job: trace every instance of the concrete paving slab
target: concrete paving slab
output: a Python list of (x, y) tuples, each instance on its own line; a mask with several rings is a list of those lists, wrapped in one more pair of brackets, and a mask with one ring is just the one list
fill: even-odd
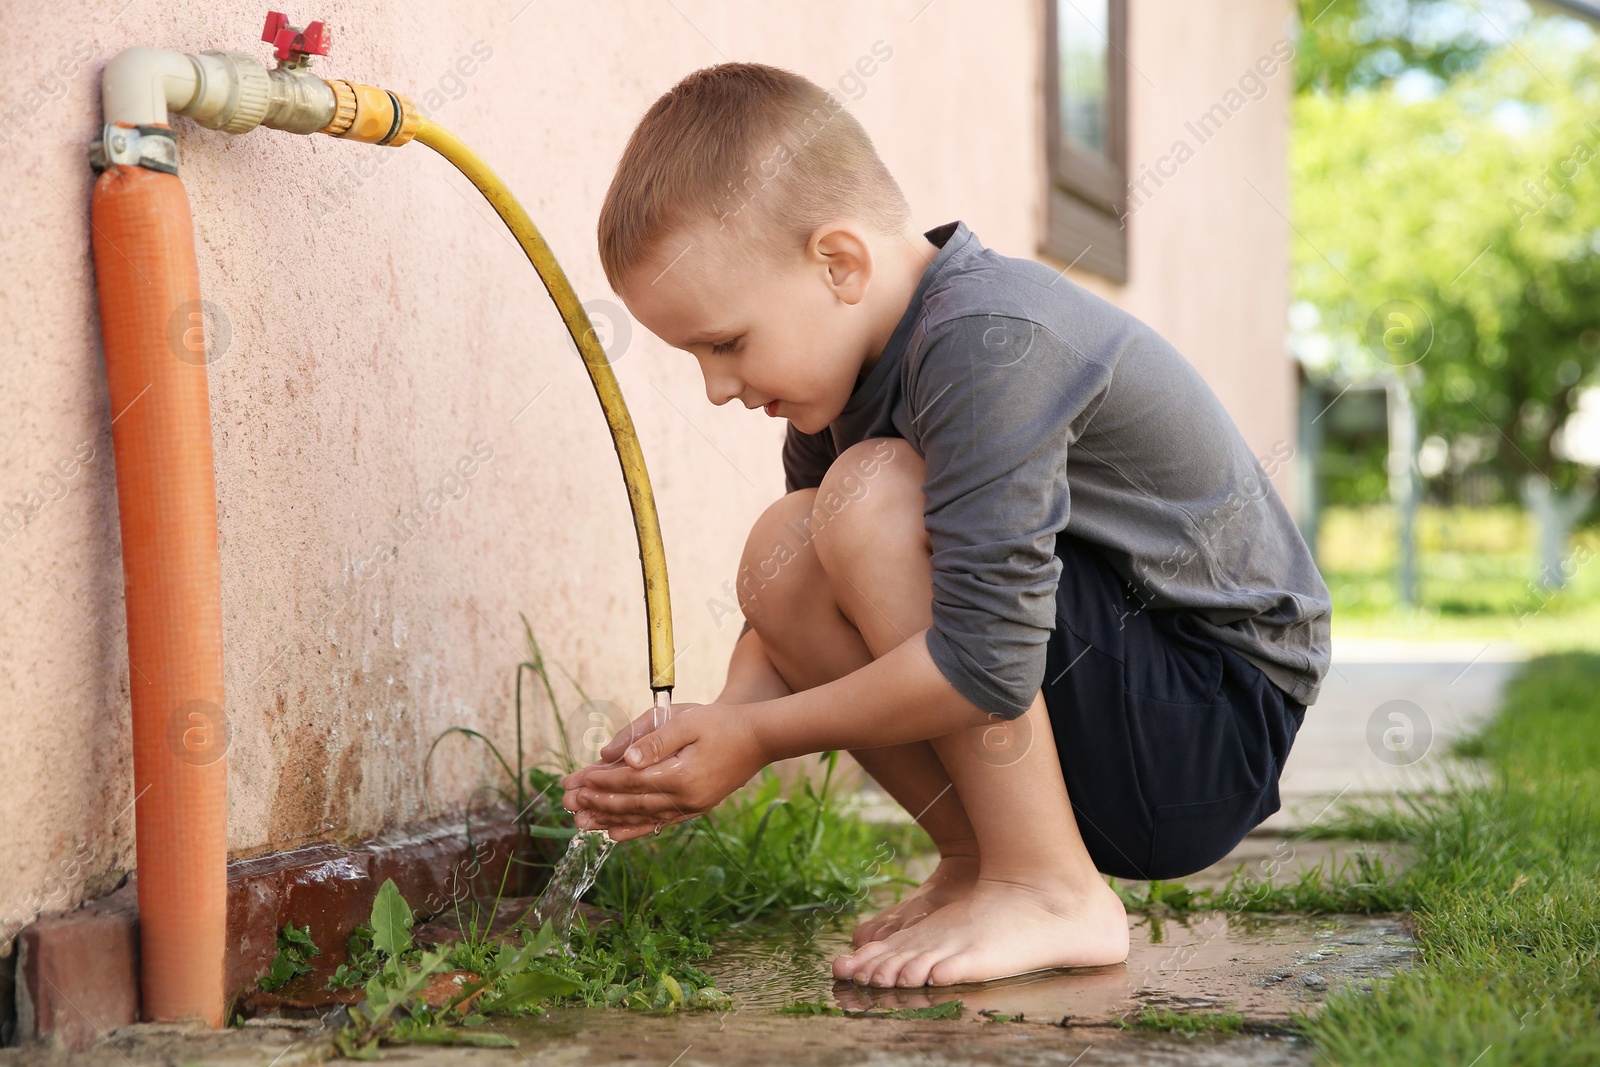
[(1480, 763), (1450, 756), (1451, 743), (1478, 730), (1495, 713), (1505, 686), (1528, 655), (1523, 647), (1501, 643), (1338, 642), (1318, 700), (1307, 712), (1280, 780), (1281, 809), (1257, 830), (1287, 835), (1322, 819), (1335, 798), (1435, 792), (1486, 781), (1486, 772)]
[(1206, 912), (1178, 920), (1130, 916), (1130, 956), (1124, 965), (1043, 972), (977, 985), (882, 990), (833, 980), (830, 968), (832, 957), (848, 950), (851, 922), (809, 931), (803, 936), (730, 937), (702, 967), (746, 1009), (776, 1011), (799, 1000), (857, 1012), (925, 1008), (960, 999), (968, 1012), (990, 1011), (1053, 1024), (1110, 1025), (1137, 1017), (1144, 1007), (1187, 1012), (1238, 1013), (1254, 1028), (1286, 1027), (1294, 1014), (1314, 1014), (1327, 993), (1351, 984), (1363, 988), (1412, 964), (1416, 950), (1400, 916), (1337, 916), (1307, 917)]
[[(516, 1049), (480, 1049), (431, 1046), (385, 1047), (383, 1063), (436, 1067), (874, 1067), (950, 1067), (973, 1064), (1020, 1067), (1307, 1067), (1317, 1055), (1302, 1038), (1273, 1034), (1189, 1037), (1113, 1029), (990, 1022), (977, 1015), (957, 1020), (898, 1020), (879, 1018), (798, 1018), (743, 1012), (653, 1017), (619, 1010), (571, 1009), (552, 1012), (545, 1018), (497, 1024), (495, 1031), (516, 1041)], [(0, 1049), (0, 1063), (47, 1067), (140, 1067), (149, 1065), (200, 1064), (234, 1067), (285, 1067), (313, 1062), (327, 1036), (298, 1030), (197, 1032), (147, 1024), (121, 1028), (95, 1047), (76, 1053), (46, 1049)]]

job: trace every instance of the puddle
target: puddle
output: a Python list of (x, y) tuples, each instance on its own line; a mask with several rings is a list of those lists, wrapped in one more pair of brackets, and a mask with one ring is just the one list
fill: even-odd
[(1135, 1015), (1144, 1007), (1201, 1012), (1239, 1011), (1249, 1022), (1263, 1026), (1286, 1024), (1291, 1012), (1311, 1013), (1328, 993), (1349, 984), (1364, 987), (1411, 965), (1416, 950), (1398, 915), (1300, 917), (1209, 912), (1179, 920), (1130, 917), (1130, 957), (1124, 965), (1045, 972), (977, 985), (882, 991), (832, 979), (831, 959), (850, 948), (849, 935), (856, 919), (826, 923), (814, 919), (744, 932), (719, 941), (717, 954), (700, 965), (744, 1009), (774, 1011), (797, 1001), (819, 1002), (849, 1011), (928, 1007), (960, 998), (969, 1012), (987, 1010), (1055, 1024), (1068, 1016), (1074, 1025), (1108, 1023)]

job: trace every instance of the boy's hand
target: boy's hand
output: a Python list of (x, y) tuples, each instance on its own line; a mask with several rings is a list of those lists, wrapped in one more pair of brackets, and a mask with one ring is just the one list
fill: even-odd
[[(654, 730), (656, 709), (652, 706), (616, 734), (598, 753), (599, 759), (592, 767), (616, 763), (620, 761), (626, 748)], [(692, 708), (697, 708), (704, 705), (688, 702), (679, 703), (675, 702), (670, 705), (669, 720)], [(585, 768), (576, 773), (581, 774), (590, 768)]]
[(581, 829), (607, 829), (618, 842), (653, 832), (658, 825), (687, 820), (710, 810), (757, 773), (767, 762), (749, 725), (749, 706), (711, 704), (674, 706), (672, 718), (659, 729), (652, 730), (649, 712), (635, 721), (621, 745), (615, 739), (602, 754), (616, 746), (620, 761), (594, 764), (563, 778), (563, 806), (577, 813), (577, 823)]
[[(564, 790), (571, 791), (579, 787), (587, 775), (594, 770), (620, 765), (624, 753), (629, 746), (655, 730), (656, 709), (652, 706), (615, 734), (597, 753), (598, 758), (595, 762), (565, 776), (562, 780)], [(669, 718), (675, 717), (690, 709), (704, 706), (693, 702), (673, 702), (671, 707)]]

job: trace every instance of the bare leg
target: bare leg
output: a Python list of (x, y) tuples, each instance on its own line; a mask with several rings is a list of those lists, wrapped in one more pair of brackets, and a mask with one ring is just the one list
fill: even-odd
[(835, 961), (835, 976), (877, 986), (942, 985), (986, 980), (1051, 967), (1107, 965), (1125, 961), (1128, 950), (1127, 916), (1119, 898), (1098, 873), (1083, 844), (1066, 792), (1042, 692), (1016, 727), (1013, 744), (998, 761), (977, 730), (936, 737), (932, 743), (960, 792), (980, 842), (981, 867), (973, 892), (917, 923)]
[[(840, 611), (812, 543), (801, 536), (802, 522), (810, 517), (816, 490), (801, 490), (775, 503), (753, 528), (740, 568), (738, 587), (742, 609), (751, 622), (769, 661), (792, 691), (808, 689), (835, 680), (871, 662), (876, 657), (858, 631)], [(978, 873), (977, 841), (959, 796), (931, 743), (923, 742), (852, 751), (854, 758), (929, 834), (940, 851), (940, 864), (915, 893), (858, 926), (852, 938), (857, 945), (886, 936), (971, 890)], [(925, 562), (919, 592), (911, 594), (932, 602)], [(906, 577), (915, 587), (916, 577), (912, 566)], [(774, 551), (781, 542), (789, 551)]]
[[(913, 986), (981, 981), (1043, 968), (1104, 965), (1125, 961), (1128, 949), (1127, 919), (1120, 901), (1096, 869), (1084, 845), (1069, 802), (1042, 691), (1019, 722), (971, 729), (933, 739), (930, 743), (954, 787), (979, 846), (980, 870), (972, 891), (922, 919), (835, 960), (834, 976), (864, 984)], [(816, 538), (817, 555), (829, 578), (836, 604), (876, 658), (931, 624), (931, 553), (923, 523), (922, 462), (909, 445), (900, 441), (894, 461), (883, 466), (867, 494), (845, 506)], [(1012, 744), (997, 749), (993, 745), (995, 728), (1010, 732)]]

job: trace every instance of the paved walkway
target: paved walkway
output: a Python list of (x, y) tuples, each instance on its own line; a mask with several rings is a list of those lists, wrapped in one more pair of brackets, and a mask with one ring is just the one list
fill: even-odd
[(1283, 808), (1259, 827), (1257, 833), (1290, 834), (1320, 817), (1334, 798), (1400, 792), (1427, 792), (1447, 788), (1450, 782), (1481, 779), (1481, 768), (1448, 755), (1452, 741), (1475, 732), (1496, 710), (1505, 685), (1527, 655), (1519, 646), (1489, 643), (1342, 642), (1335, 645), (1333, 664), (1316, 703), (1309, 708), (1279, 784)]

